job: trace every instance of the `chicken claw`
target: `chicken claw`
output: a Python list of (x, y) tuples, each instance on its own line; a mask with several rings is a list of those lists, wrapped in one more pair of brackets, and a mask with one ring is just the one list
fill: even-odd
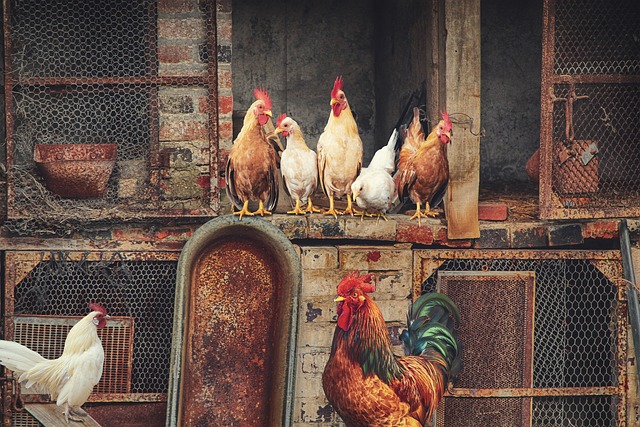
[(258, 215), (258, 214), (262, 216), (267, 215), (271, 215), (272, 213), (272, 212), (265, 209), (262, 200), (260, 200), (259, 204), (259, 208), (254, 213), (253, 211), (253, 215)]
[(320, 213), (321, 211), (321, 210), (313, 205), (310, 196), (308, 199), (307, 208), (305, 209), (305, 213)]
[(430, 212), (429, 202), (425, 203), (425, 211), (423, 214), (421, 211), (421, 203), (417, 201), (416, 206), (416, 211), (413, 216), (411, 216), (410, 220), (413, 220), (414, 218), (418, 218), (418, 225), (421, 226), (421, 222), (420, 220), (421, 218), (425, 218), (436, 217), (438, 213), (431, 211)]
[(357, 215), (361, 215), (362, 213), (363, 212), (359, 211), (354, 207), (353, 206), (350, 194), (347, 194), (347, 207), (343, 213), (344, 215), (349, 214), (352, 216)]
[(333, 215), (337, 220), (337, 215), (340, 213), (335, 209), (334, 205), (334, 201), (333, 196), (330, 196), (330, 206), (328, 210), (324, 212), (323, 211), (323, 215)]
[(289, 211), (287, 211), (287, 214), (300, 215), (305, 215), (306, 213), (306, 211), (301, 209), (301, 204), (300, 199), (296, 199), (296, 204), (293, 210)]
[(244, 202), (244, 204), (242, 210), (235, 212), (233, 212), (233, 205), (232, 208), (232, 214), (235, 215), (239, 215), (239, 219), (243, 219), (242, 218), (243, 215), (252, 216), (255, 214), (253, 213), (251, 213), (248, 209), (248, 205), (249, 201), (248, 200)]

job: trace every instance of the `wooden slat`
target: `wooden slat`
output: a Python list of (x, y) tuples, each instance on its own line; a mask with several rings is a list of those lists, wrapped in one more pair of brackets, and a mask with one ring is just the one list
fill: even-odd
[(59, 407), (54, 403), (34, 403), (25, 405), (25, 409), (43, 425), (49, 427), (68, 427), (72, 422), (74, 427), (79, 427), (83, 426), (92, 427), (102, 427), (88, 414), (82, 418), (82, 421), (71, 421), (68, 425), (63, 414), (63, 408)]
[[(478, 238), (480, 234), (478, 219), (478, 206), (480, 163), (480, 137), (473, 135), (470, 131), (478, 134), (480, 127), (480, 52), (480, 0), (461, 0), (453, 2), (446, 2), (445, 17), (446, 35), (446, 108), (449, 113), (464, 113), (473, 119), (473, 130), (470, 124), (454, 124), (452, 142), (448, 148), (448, 156), (450, 167), (450, 179), (445, 200), (445, 207), (448, 226), (448, 239)], [(456, 119), (465, 118), (459, 115)]]

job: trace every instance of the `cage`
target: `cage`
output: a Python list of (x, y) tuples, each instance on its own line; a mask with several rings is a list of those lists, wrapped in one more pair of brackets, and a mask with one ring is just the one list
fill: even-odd
[(625, 292), (620, 254), (612, 251), (424, 251), (415, 251), (415, 295), (440, 289), (460, 305), (462, 318), (458, 337), (463, 345), (463, 368), (453, 390), (447, 394), (436, 415), (435, 426), (502, 426), (506, 425), (547, 426), (585, 425), (594, 426), (617, 426), (626, 424), (627, 350), (627, 318)]
[[(146, 417), (158, 411), (164, 420), (168, 388), (177, 261), (178, 253), (168, 252), (141, 253), (131, 252), (16, 252), (5, 252), (5, 308), (4, 339), (20, 341), (49, 357), (55, 357), (62, 348), (68, 330), (79, 316), (86, 316), (88, 302), (100, 302), (117, 321), (102, 331), (102, 342), (105, 349), (105, 363), (103, 378), (90, 397), (90, 402), (102, 405), (113, 405), (114, 411), (123, 405), (132, 421), (141, 415), (131, 403), (146, 403), (150, 405)], [(34, 420), (22, 411), (16, 412), (11, 404), (14, 397), (6, 387), (3, 411), (5, 422), (12, 419), (15, 426), (29, 426)], [(21, 394), (26, 403), (43, 401), (40, 395)]]
[(620, 1), (604, 7), (597, 1), (545, 0), (544, 5), (541, 116), (541, 148), (540, 213), (543, 218), (576, 218), (640, 216), (640, 115), (640, 55), (637, 43), (637, 23), (640, 18), (640, 4), (631, 0)]
[[(217, 83), (215, 3), (207, 2), (185, 4), (185, 10), (176, 10), (170, 2), (109, 0), (105, 2), (72, 2), (4, 1), (4, 12), (7, 193), (7, 214), (16, 231), (33, 232), (36, 225), (28, 225), (62, 218), (66, 221), (125, 220), (149, 217), (212, 215), (218, 208), (217, 185), (217, 157)], [(81, 199), (49, 190), (34, 163), (34, 148), (53, 144), (113, 144), (117, 146), (115, 163), (104, 192)]]

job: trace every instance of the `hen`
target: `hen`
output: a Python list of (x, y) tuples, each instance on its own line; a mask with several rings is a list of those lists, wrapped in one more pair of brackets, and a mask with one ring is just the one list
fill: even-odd
[[(449, 167), (446, 149), (446, 144), (450, 142), (452, 125), (446, 112), (442, 112), (442, 118), (425, 140), (420, 120), (418, 108), (414, 108), (414, 117), (408, 129), (404, 143), (400, 151), (398, 165), (398, 171), (395, 176), (396, 188), (400, 198), (406, 194), (416, 205), (416, 212), (410, 219), (417, 218), (420, 226), (420, 219), (437, 215), (429, 209), (437, 206), (444, 196), (449, 178)], [(423, 203), (425, 207), (425, 213), (420, 210)]]
[[(275, 133), (283, 135), (287, 140), (286, 149), (283, 151), (280, 163), (280, 167), (284, 183), (284, 188), (293, 201), (295, 199), (295, 206), (293, 210), (286, 213), (291, 214), (304, 214), (308, 213), (319, 212), (313, 205), (311, 197), (317, 186), (317, 158), (316, 153), (307, 146), (298, 123), (284, 114), (281, 114), (276, 123)], [(301, 203), (307, 201), (307, 206), (304, 211), (301, 207)]]
[[(228, 197), (237, 210), (233, 214), (241, 217), (245, 215), (250, 216), (258, 214), (262, 216), (271, 214), (277, 203), (279, 192), (277, 167), (278, 155), (273, 145), (267, 138), (262, 126), (266, 124), (271, 116), (272, 103), (267, 91), (261, 88), (255, 88), (254, 93), (256, 100), (250, 107), (245, 116), (242, 128), (234, 142), (230, 151), (226, 167), (226, 192)], [(254, 212), (249, 212), (248, 205), (250, 201), (259, 201), (259, 208)]]
[(332, 92), (330, 105), (332, 109), (326, 126), (319, 138), (317, 146), (318, 156), (318, 167), (319, 177), (322, 189), (330, 199), (330, 207), (324, 214), (336, 217), (338, 213), (334, 206), (334, 197), (339, 198), (346, 194), (347, 200), (347, 208), (343, 213), (352, 215), (358, 212), (352, 207), (351, 185), (360, 173), (362, 165), (363, 146), (358, 132), (358, 128), (343, 89), (343, 81), (341, 76), (336, 78)]
[(19, 382), (24, 383), (26, 388), (32, 387), (50, 394), (52, 399), (56, 399), (57, 406), (64, 406), (64, 415), (68, 424), (69, 420), (82, 421), (75, 416), (83, 416), (84, 412), (79, 407), (86, 402), (94, 387), (99, 381), (103, 373), (104, 351), (101, 342), (97, 334), (97, 329), (105, 327), (108, 317), (105, 308), (98, 304), (89, 304), (91, 312), (72, 327), (67, 336), (62, 354), (59, 358), (50, 360), (43, 357), (38, 353), (16, 342), (0, 340), (0, 364), (19, 375)]
[(454, 303), (447, 297), (438, 293), (425, 294), (414, 302), (408, 313), (407, 328), (401, 335), (406, 355), (402, 357), (393, 354), (388, 330), (379, 308), (368, 294), (375, 291), (370, 274), (359, 276), (357, 271), (346, 276), (337, 286), (338, 318), (329, 359), (325, 367), (322, 379), (324, 391), (330, 403), (348, 426), (394, 426), (417, 427), (424, 426), (437, 407), (449, 383), (453, 382), (461, 367), (459, 346), (454, 325), (459, 324), (459, 312)]
[(374, 155), (370, 163), (366, 168), (362, 168), (361, 173), (351, 185), (352, 195), (358, 206), (366, 210), (371, 209), (375, 210), (379, 221), (380, 216), (386, 220), (385, 214), (390, 208), (396, 197), (396, 190), (392, 174), (395, 169), (395, 146), (397, 138), (395, 130), (390, 138), (387, 145), (379, 149)]

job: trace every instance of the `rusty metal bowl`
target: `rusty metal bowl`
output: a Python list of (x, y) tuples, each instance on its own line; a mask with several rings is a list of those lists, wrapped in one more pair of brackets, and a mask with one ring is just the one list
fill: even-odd
[(82, 198), (101, 197), (105, 192), (109, 178), (115, 165), (117, 144), (36, 144), (34, 150), (34, 159), (50, 191), (65, 198)]

